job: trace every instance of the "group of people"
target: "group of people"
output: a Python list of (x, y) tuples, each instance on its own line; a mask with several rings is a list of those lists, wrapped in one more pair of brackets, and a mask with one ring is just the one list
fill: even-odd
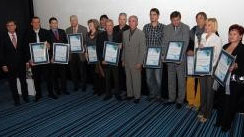
[[(213, 106), (216, 101), (218, 113), (216, 126), (221, 126), (224, 131), (228, 131), (236, 114), (242, 106), (244, 93), (244, 84), (243, 80), (244, 72), (244, 48), (242, 42), (244, 28), (240, 25), (235, 24), (229, 27), (228, 43), (223, 46), (220, 36), (218, 34), (218, 24), (216, 18), (208, 18), (205, 12), (199, 12), (196, 16), (197, 25), (190, 30), (189, 26), (185, 24), (181, 21), (181, 13), (177, 11), (172, 12), (170, 16), (171, 24), (165, 25), (159, 22), (160, 11), (156, 8), (150, 9), (150, 23), (146, 24), (141, 31), (138, 27), (138, 20), (137, 16), (133, 15), (128, 18), (128, 26), (127, 23), (127, 13), (120, 13), (118, 19), (119, 25), (115, 26), (113, 20), (109, 19), (107, 15), (102, 15), (99, 21), (95, 19), (91, 19), (87, 21), (89, 32), (85, 26), (78, 24), (78, 19), (76, 15), (70, 16), (70, 27), (65, 30), (59, 28), (57, 18), (53, 17), (49, 19), (50, 30), (42, 29), (39, 17), (33, 17), (31, 23), (32, 28), (23, 35), (16, 32), (16, 24), (14, 20), (9, 20), (6, 24), (7, 31), (1, 34), (0, 53), (0, 64), (3, 71), (8, 76), (10, 89), (16, 105), (20, 105), (20, 101), (17, 86), (17, 78), (19, 78), (23, 100), (29, 102), (26, 78), (26, 70), (31, 68), (36, 94), (35, 101), (39, 101), (42, 97), (42, 89), (41, 83), (46, 82), (49, 95), (50, 98), (57, 99), (57, 95), (62, 94), (71, 94), (67, 91), (66, 84), (66, 69), (69, 68), (71, 73), (71, 77), (75, 91), (81, 90), (86, 91), (86, 84), (88, 65), (93, 84), (94, 94), (100, 95), (105, 94), (104, 100), (109, 100), (114, 95), (118, 101), (124, 100), (121, 96), (121, 88), (126, 87), (127, 95), (125, 100), (130, 100), (134, 99), (134, 103), (140, 103), (142, 83), (141, 82), (143, 65), (147, 47), (162, 47), (162, 55), (165, 55), (169, 42), (174, 41), (183, 41), (183, 54), (181, 62), (163, 63), (162, 68), (145, 68), (146, 76), (146, 81), (149, 93), (148, 97), (148, 101), (154, 100), (158, 101), (162, 100), (161, 93), (162, 83), (167, 82), (161, 77), (166, 74), (168, 78), (168, 99), (164, 99), (164, 103), (168, 105), (176, 104), (177, 109), (181, 108), (185, 100), (188, 102), (188, 106), (198, 108), (199, 113), (198, 116), (199, 120), (204, 123), (211, 115)], [(215, 81), (212, 76), (206, 75), (202, 75), (198, 77), (186, 77), (186, 56), (194, 56), (195, 48), (214, 47), (213, 67), (216, 67), (219, 55), (222, 49), (228, 53), (236, 57), (235, 63), (230, 69), (231, 75), (225, 87)], [(81, 33), (83, 37), (82, 46), (96, 45), (97, 56), (99, 61), (95, 64), (87, 64), (88, 52), (78, 53), (71, 53), (69, 59), (69, 65), (53, 63), (53, 43), (68, 43), (67, 38), (67, 34)], [(45, 42), (48, 48), (50, 64), (36, 65), (31, 59), (31, 54), (29, 48), (29, 43)], [(104, 41), (122, 43), (120, 48), (121, 52), (119, 60), (118, 66), (111, 65), (104, 60)], [(163, 71), (167, 66), (167, 74)]]

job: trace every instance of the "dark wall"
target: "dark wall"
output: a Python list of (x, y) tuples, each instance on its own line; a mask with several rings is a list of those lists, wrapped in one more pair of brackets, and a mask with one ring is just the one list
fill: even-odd
[[(6, 21), (12, 19), (16, 21), (17, 23), (18, 31), (22, 33), (24, 33), (26, 29), (30, 26), (30, 20), (33, 16), (34, 15), (33, 6), (33, 0), (0, 0), (0, 33), (6, 30), (5, 27)], [(0, 80), (3, 76), (3, 74), (0, 68)]]

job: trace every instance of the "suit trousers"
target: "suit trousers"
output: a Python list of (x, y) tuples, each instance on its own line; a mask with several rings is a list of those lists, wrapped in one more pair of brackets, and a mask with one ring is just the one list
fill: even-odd
[(119, 96), (120, 95), (119, 84), (119, 69), (115, 67), (110, 66), (106, 66), (105, 69), (105, 73), (106, 89), (106, 96), (112, 96), (113, 94), (111, 90), (112, 90), (112, 83), (114, 86), (114, 92), (115, 96)]
[[(186, 81), (185, 78), (185, 68), (184, 63), (180, 64), (178, 64), (168, 63), (168, 79), (169, 97), (169, 102), (173, 102), (176, 101), (178, 103), (182, 104), (184, 102), (185, 96)], [(178, 82), (178, 97), (177, 94), (176, 89), (177, 85), (176, 85)]]
[(140, 99), (141, 95), (141, 70), (138, 70), (134, 67), (136, 66), (125, 66), (126, 77), (127, 91), (127, 97), (135, 97), (135, 99)]

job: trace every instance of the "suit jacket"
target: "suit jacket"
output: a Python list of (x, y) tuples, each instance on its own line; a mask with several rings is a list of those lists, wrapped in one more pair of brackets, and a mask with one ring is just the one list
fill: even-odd
[[(97, 45), (97, 53), (99, 61), (103, 61), (104, 60), (103, 55), (104, 43), (105, 41), (109, 41), (108, 36), (106, 31), (99, 33), (97, 39), (96, 43)], [(119, 32), (113, 31), (113, 35), (112, 33), (113, 37), (112, 42), (121, 43), (122, 43), (122, 36)]]
[(16, 33), (17, 37), (17, 47), (16, 49), (12, 43), (11, 39), (9, 36), (8, 32), (4, 32), (1, 36), (0, 53), (1, 66), (7, 66), (10, 71), (13, 70), (20, 70), (25, 71), (25, 66), (26, 62), (28, 62), (27, 52), (29, 52), (29, 48), (24, 45), (23, 42), (23, 37), (18, 33)]
[(122, 57), (122, 61), (124, 61), (127, 67), (133, 67), (137, 64), (143, 64), (144, 57), (146, 49), (146, 41), (144, 32), (138, 29), (137, 28), (131, 37), (130, 36), (130, 30), (125, 31), (123, 34), (123, 45), (124, 47)]
[[(87, 42), (86, 38), (87, 34), (88, 31), (86, 27), (81, 25), (78, 25), (78, 28), (77, 33), (82, 33), (83, 37), (83, 46), (86, 50), (86, 40)], [(84, 53), (73, 53), (71, 54), (69, 59), (71, 60), (72, 59), (72, 55), (73, 56), (79, 55), (81, 61), (85, 61), (86, 60), (85, 55)], [(72, 27), (68, 27), (66, 30), (66, 34), (73, 34), (73, 30)]]
[(190, 34), (190, 30), (189, 26), (184, 24), (185, 23), (181, 23), (177, 30), (175, 32), (174, 27), (172, 24), (167, 25), (164, 29), (163, 47), (163, 54), (164, 52), (163, 56), (164, 54), (165, 56), (166, 50), (170, 41), (184, 41), (183, 53), (183, 57), (182, 61), (186, 60), (185, 59), (185, 55), (187, 48), (189, 44)]
[[(36, 38), (36, 34), (34, 30), (33, 29), (29, 29), (31, 30), (28, 30), (25, 36), (25, 46), (29, 47), (29, 43), (35, 43), (37, 42)], [(40, 28), (38, 35), (39, 35), (40, 42), (44, 42), (46, 41), (51, 44), (51, 39), (49, 31), (45, 29)], [(28, 54), (28, 56), (27, 54), (29, 60), (31, 59), (31, 55), (29, 51)], [(51, 52), (49, 49), (49, 54), (50, 56)]]
[(50, 50), (51, 54), (49, 54), (50, 58), (52, 58), (53, 52), (53, 43), (68, 43), (67, 36), (64, 30), (62, 29), (58, 29), (59, 39), (56, 38), (55, 35), (51, 29), (49, 31), (51, 39), (50, 48)]

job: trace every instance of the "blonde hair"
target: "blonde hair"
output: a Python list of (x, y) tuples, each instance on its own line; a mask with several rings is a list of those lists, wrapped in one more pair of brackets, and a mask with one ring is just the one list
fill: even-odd
[(71, 15), (70, 17), (70, 21), (73, 19), (79, 20), (78, 19), (77, 15)]
[(106, 22), (106, 24), (109, 22), (113, 24), (114, 26), (113, 20), (111, 19), (107, 19)]
[(98, 30), (99, 26), (99, 23), (97, 19), (92, 19), (88, 20), (88, 25), (91, 23), (93, 23), (96, 30)]
[(207, 20), (207, 24), (209, 21), (212, 25), (214, 33), (215, 32), (219, 31), (218, 30), (218, 23), (216, 18), (208, 18)]

